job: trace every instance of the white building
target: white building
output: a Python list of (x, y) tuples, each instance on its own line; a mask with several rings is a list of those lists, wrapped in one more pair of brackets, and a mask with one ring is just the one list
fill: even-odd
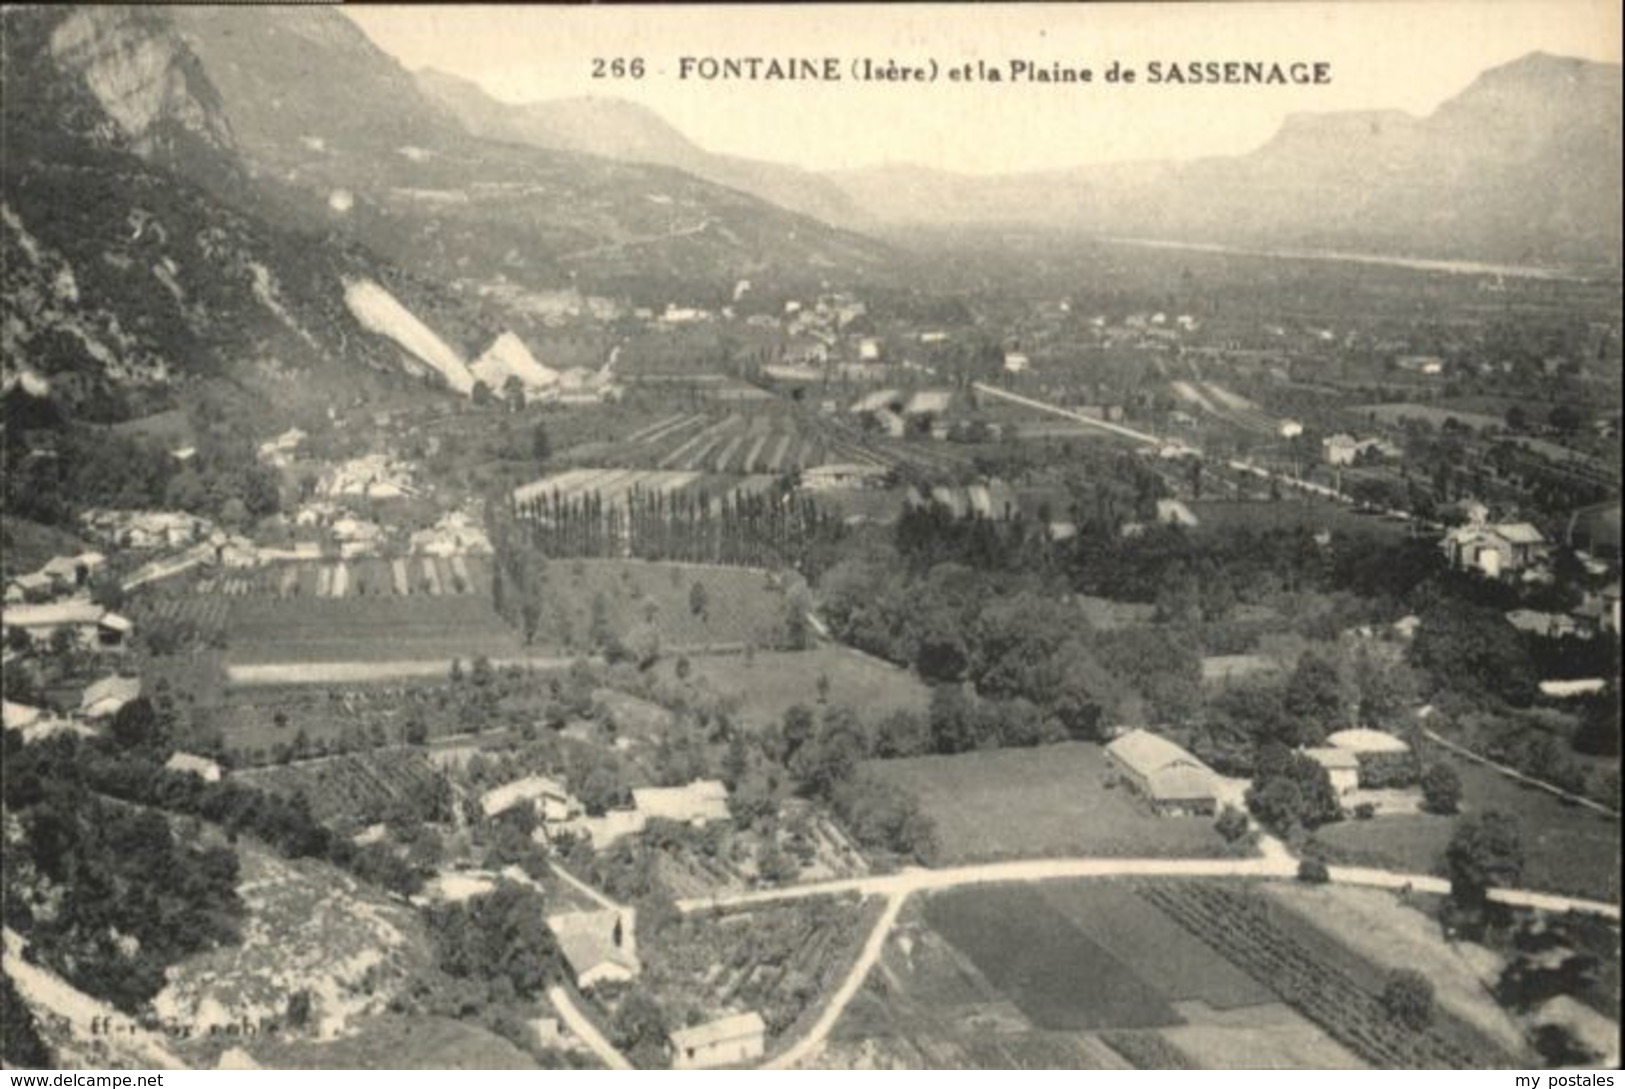
[(765, 1053), (766, 1026), (760, 1015), (753, 1011), (723, 1018), (693, 1027), (673, 1031), (670, 1035), (673, 1069), (702, 1069), (736, 1065), (758, 1059)]

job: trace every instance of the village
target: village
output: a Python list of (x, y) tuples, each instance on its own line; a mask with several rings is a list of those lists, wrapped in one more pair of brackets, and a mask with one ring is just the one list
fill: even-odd
[[(1546, 746), (1509, 745), (1506, 727), (1428, 696), (1418, 669), (1450, 670), (1430, 613), (1358, 610), (1340, 632), (1282, 623), (1284, 598), (1236, 573), (1224, 604), (1210, 585), (1167, 583), (1141, 605), (1081, 585), (999, 637), (963, 593), (919, 582), (915, 604), (865, 595), (855, 541), (884, 538), (993, 572), (1022, 556), (1043, 567), (1105, 530), (1126, 572), (1177, 540), (1222, 542), (1248, 509), (1285, 517), (1322, 561), (1367, 546), (1421, 556), (1498, 608), (1503, 630), (1445, 637), (1530, 645), (1529, 660), (1564, 663), (1529, 689), (1548, 721), (1585, 721), (1617, 691), (1618, 503), (1530, 519), (1502, 476), (1483, 491), (1377, 492), (1367, 479), (1410, 463), (1416, 434), (1355, 416), (1275, 416), (1210, 376), (1270, 359), (1190, 314), (1071, 318), (1068, 304), (1040, 307), (1000, 345), (943, 326), (877, 321), (858, 296), (836, 293), (751, 314), (668, 306), (592, 368), (552, 369), (511, 332), (468, 366), (462, 405), (336, 408), (256, 441), (255, 460), (277, 485), (272, 513), (90, 507), (79, 518), (83, 548), (7, 574), (4, 614), (8, 731), (29, 747), (63, 735), (97, 745), (157, 716), (164, 774), (302, 798), (318, 822), (347, 838), (347, 865), (423, 912), (473, 911), (502, 887), (531, 897), (567, 975), (531, 992), (525, 1047), (586, 1062), (731, 1067), (830, 1052), (826, 1036), (913, 917), (909, 893), (989, 880), (1025, 856), (1035, 877), (1147, 881), (1206, 873), (1450, 897), (1454, 886), (1399, 841), (1433, 841), (1515, 783), (1616, 830), (1618, 778)], [(983, 657), (1005, 637), (1076, 675), (1173, 626), (1207, 634), (1160, 664), (1179, 692), (1154, 667), (1068, 696)], [(864, 634), (863, 609), (914, 609), (941, 592), (969, 621), (960, 667), (938, 661), (928, 624), (902, 644)], [(1082, 383), (1052, 353), (1073, 328), (1090, 351), (1185, 374), (1148, 399), (1142, 381)], [(1559, 903), (1617, 920), (1618, 874), (1603, 883), (1558, 875), (1488, 896), (1519, 908)], [(1519, 1014), (1610, 1061), (1607, 1017), (1572, 1001)], [(801, 949), (782, 973), (730, 975), (722, 933), (737, 928), (751, 947)], [(368, 1002), (311, 999), (335, 1036), (351, 1035)], [(722, 368), (694, 370), (693, 356), (732, 343)], [(209, 984), (201, 979), (173, 999), (201, 1012)], [(1090, 648), (1068, 639), (1057, 608), (1072, 609)], [(179, 471), (197, 462), (194, 436), (170, 451)], [(1059, 746), (1043, 770), (1007, 759)], [(1236, 748), (1273, 730), (1276, 756)], [(966, 807), (997, 812), (996, 829), (964, 821)], [(1053, 777), (1073, 797), (1046, 805)]]
[[(664, 73), (634, 43), (689, 48), (655, 8), (574, 98), (525, 101), (530, 71), (571, 87), (574, 11), (475, 10), (413, 35), (396, 9), (148, 7), (5, 8), (0, 560), (4, 773), (0, 780), (0, 1059), (8, 1070), (808, 1070), (1611, 1069), (1621, 1062), (1621, 348), (1617, 200), (1618, 64), (1556, 41), (1574, 19), (1478, 20), (1437, 57), (1452, 96), (1340, 111), (1285, 84), (1251, 114), (1193, 79), (1176, 124), (1067, 114), (1040, 87), (933, 122), (898, 92), (859, 127), (796, 81), (699, 80), (710, 107), (656, 100)], [(1097, 13), (1009, 11), (1058, 51), (1098, 40)], [(1373, 74), (1394, 63), (1392, 13), (1371, 11), (1344, 27)], [(950, 9), (920, 13), (919, 42), (950, 56), (987, 27)], [(922, 76), (874, 33), (853, 38), (851, 74)], [(808, 20), (798, 49), (835, 57), (827, 21)], [(1207, 16), (1170, 10), (1159, 50)], [(1028, 72), (1074, 73), (1039, 50)]]

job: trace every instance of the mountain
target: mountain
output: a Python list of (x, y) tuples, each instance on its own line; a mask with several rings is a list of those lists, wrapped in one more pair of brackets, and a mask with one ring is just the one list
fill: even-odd
[(1249, 154), (1189, 161), (1096, 166), (1021, 175), (971, 177), (896, 165), (834, 174), (833, 178), (875, 222), (939, 225), (958, 223), (1059, 226), (1101, 233), (1258, 246), (1293, 246), (1521, 262), (1619, 263), (1621, 247), (1621, 66), (1536, 53), (1489, 71), (1423, 119), (1394, 110), (1292, 115), (1269, 141)]
[(365, 332), (345, 303), (345, 283), (358, 279), (379, 280), (438, 323), (446, 334), (473, 346), (491, 335), (478, 316), (435, 287), (342, 239), (290, 228), (273, 220), (257, 194), (217, 89), (161, 11), (139, 8), (41, 8), (7, 8), (3, 13), (5, 155), (0, 158), (0, 230), (7, 256), (0, 285), (0, 338), (7, 390), (46, 391), (66, 419), (117, 420), (174, 405), (187, 389), (218, 379), (283, 409), (334, 404), (399, 379), (399, 351)]
[(581, 97), (514, 105), (497, 101), (472, 81), (427, 68), (415, 74), (419, 86), (425, 95), (457, 117), (472, 135), (539, 148), (582, 153), (625, 162), (641, 162), (673, 167), (704, 179), (751, 194), (773, 204), (833, 224), (849, 224), (862, 218), (859, 209), (838, 185), (816, 173), (791, 166), (742, 157), (711, 153), (701, 148), (649, 108), (620, 99)]
[(324, 7), (197, 6), (164, 9), (220, 96), (221, 109), (257, 188), (290, 223), (319, 225), (356, 241), (402, 266), (474, 295), (581, 287), (654, 305), (704, 292), (724, 298), (741, 276), (817, 279), (870, 273), (891, 260), (883, 245), (672, 168), (489, 139), (469, 132), (451, 110), (421, 92), (417, 81), (340, 12)]

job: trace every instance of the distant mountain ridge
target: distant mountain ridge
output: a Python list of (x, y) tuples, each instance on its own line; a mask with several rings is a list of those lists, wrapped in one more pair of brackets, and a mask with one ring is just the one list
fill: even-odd
[(746, 192), (779, 206), (833, 224), (852, 224), (863, 220), (861, 211), (838, 185), (819, 174), (789, 165), (709, 152), (700, 147), (646, 106), (615, 98), (578, 97), (514, 105), (497, 101), (472, 81), (427, 68), (416, 73), (417, 84), (430, 99), (454, 114), (473, 135), (539, 148), (582, 153), (627, 162), (639, 162), (673, 167), (715, 183)]
[(1321, 248), (1535, 263), (1579, 261), (1619, 264), (1621, 247), (1621, 67), (1537, 52), (1485, 72), (1424, 119), (1391, 110), (1291, 115), (1268, 142), (1248, 154), (1191, 161), (1091, 166), (1041, 173), (980, 177), (895, 165), (831, 174), (875, 223), (945, 226), (957, 223), (1040, 225), (1191, 241)]
[[(218, 91), (243, 161), (289, 222), (318, 225), (353, 239), (406, 268), (462, 290), (545, 291), (579, 288), (661, 307), (674, 299), (726, 299), (739, 278), (777, 273), (812, 280), (833, 274), (862, 276), (889, 264), (889, 247), (666, 165), (611, 159), (574, 149), (545, 148), (513, 137), (490, 138), (420, 87), (419, 82), (342, 13), (330, 7), (268, 8), (230, 5), (163, 8)], [(596, 123), (591, 119), (556, 126), (561, 135), (580, 144)]]

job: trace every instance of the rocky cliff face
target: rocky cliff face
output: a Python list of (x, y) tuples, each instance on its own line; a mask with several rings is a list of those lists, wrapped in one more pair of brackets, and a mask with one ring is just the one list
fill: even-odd
[(0, 345), (7, 388), (27, 374), (41, 379), (66, 417), (111, 421), (172, 405), (200, 380), (224, 380), (270, 392), (275, 402), (307, 397), (328, 401), (359, 395), (400, 370), (397, 349), (364, 330), (344, 306), (345, 279), (363, 276), (384, 284), (413, 307), (441, 305), (440, 326), (480, 344), (492, 331), (463, 319), (439, 292), (360, 249), (271, 222), (258, 212), (263, 202), (239, 157), (215, 87), (161, 10), (12, 8), (1, 11), (0, 111), (7, 151), (0, 159), (0, 235), (7, 257), (0, 271)]
[(95, 8), (73, 8), (49, 33), (49, 55), (61, 71), (78, 78), (137, 153), (147, 157), (167, 150), (178, 134), (185, 133), (220, 151), (231, 151), (234, 142), (213, 87), (202, 74), (196, 58), (158, 14), (137, 8)]

